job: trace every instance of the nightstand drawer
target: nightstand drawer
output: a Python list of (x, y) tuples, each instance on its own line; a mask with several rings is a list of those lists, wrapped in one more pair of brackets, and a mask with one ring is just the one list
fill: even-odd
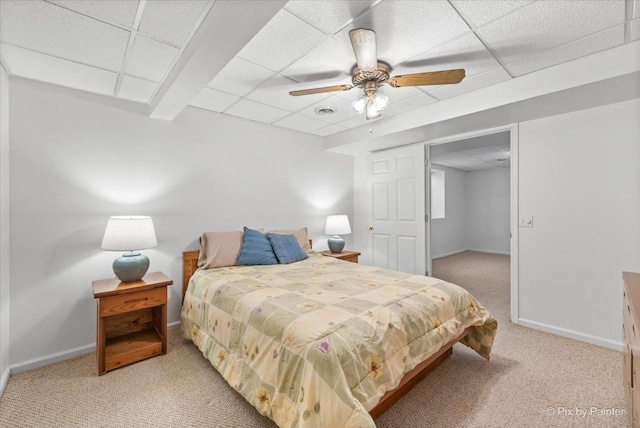
[(103, 298), (100, 301), (100, 316), (105, 317), (121, 313), (163, 305), (167, 303), (167, 292), (165, 286), (161, 288), (116, 296)]

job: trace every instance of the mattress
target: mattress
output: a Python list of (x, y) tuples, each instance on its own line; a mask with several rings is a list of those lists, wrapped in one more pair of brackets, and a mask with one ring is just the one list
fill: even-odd
[(191, 339), (227, 382), (261, 413), (272, 419), (281, 427), (375, 427), (369, 412), (388, 390), (396, 388), (404, 375), (470, 327), (470, 332), (460, 341), (485, 358), (489, 358), (497, 327), (496, 319), (470, 294), (456, 285), (434, 278), (415, 275), (346, 262), (312, 253), (308, 259), (288, 265), (253, 266), (236, 266), (197, 271), (190, 279), (181, 314), (183, 332), (186, 338)]

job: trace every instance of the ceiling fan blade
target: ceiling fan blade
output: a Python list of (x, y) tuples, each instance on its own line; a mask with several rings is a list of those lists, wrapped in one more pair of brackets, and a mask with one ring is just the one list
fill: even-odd
[(289, 94), (293, 96), (298, 96), (314, 94), (329, 92), (341, 91), (345, 91), (349, 90), (353, 88), (353, 86), (347, 85), (337, 85), (333, 86), (317, 88), (301, 90), (294, 91), (290, 91)]
[(361, 28), (349, 30), (349, 35), (357, 62), (357, 65), (360, 70), (367, 72), (374, 72), (377, 68), (377, 61), (376, 38), (375, 32), (372, 30)]
[(389, 79), (388, 84), (393, 87), (423, 86), (430, 85), (455, 84), (459, 83), (465, 76), (465, 69), (454, 69), (452, 70), (448, 70), (433, 72), (427, 72), (395, 76)]

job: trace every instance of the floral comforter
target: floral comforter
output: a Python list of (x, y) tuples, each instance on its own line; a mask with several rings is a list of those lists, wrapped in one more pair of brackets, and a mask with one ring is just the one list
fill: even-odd
[(498, 323), (470, 294), (458, 286), (433, 278), (407, 274), (338, 260), (312, 253), (308, 259), (288, 265), (254, 266), (237, 266), (197, 271), (190, 280), (182, 310), (183, 335), (193, 341), (233, 388), (261, 412), (282, 427), (375, 427), (368, 412), (388, 390), (397, 387), (403, 375), (472, 325), (472, 331), (460, 341), (488, 360)]

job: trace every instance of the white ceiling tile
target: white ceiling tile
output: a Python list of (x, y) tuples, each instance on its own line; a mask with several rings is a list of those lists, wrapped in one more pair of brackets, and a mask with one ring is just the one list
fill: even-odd
[(510, 153), (500, 149), (496, 147), (484, 147), (476, 149), (463, 150), (458, 153), (468, 156), (473, 157), (486, 162), (496, 161), (498, 159), (505, 159), (511, 157)]
[(367, 1), (355, 0), (347, 1), (341, 0), (325, 1), (321, 2), (315, 1), (290, 1), (285, 5), (285, 9), (322, 31), (328, 34), (332, 34), (342, 28), (367, 8), (373, 4), (378, 0), (365, 0)]
[(346, 128), (342, 127), (338, 125), (330, 125), (320, 129), (310, 132), (316, 135), (322, 136), (326, 136), (334, 134), (338, 132), (344, 131)]
[(631, 26), (630, 41), (632, 41), (636, 40), (640, 38), (640, 19), (636, 19), (638, 20), (632, 21)]
[(519, 76), (545, 68), (575, 59), (613, 47), (624, 43), (624, 24), (595, 34), (548, 50), (540, 53), (508, 64), (507, 66), (514, 75)]
[(229, 94), (205, 87), (200, 92), (189, 104), (201, 108), (217, 112), (222, 112), (241, 98), (237, 96)]
[(480, 28), (477, 32), (486, 43), (495, 50), (505, 63), (510, 63), (518, 60), (611, 27), (624, 22), (625, 14), (624, 0), (598, 1), (583, 1), (568, 0), (564, 1), (544, 1), (536, 2)]
[(370, 125), (384, 117), (385, 113), (384, 111), (381, 118), (373, 120), (367, 120), (365, 114), (362, 114), (341, 122), (337, 125), (344, 128), (349, 129), (365, 125)]
[(465, 93), (473, 91), (502, 82), (510, 79), (511, 78), (507, 72), (501, 67), (500, 67), (465, 79), (458, 84), (446, 85), (441, 86), (429, 92), (432, 95), (439, 100), (450, 98)]
[(5, 44), (0, 44), (0, 49), (11, 71), (15, 75), (26, 78), (102, 94), (113, 95), (117, 80), (117, 73), (112, 72), (43, 54)]
[(282, 71), (281, 73), (287, 77), (299, 82), (317, 82), (321, 85), (326, 86), (341, 84), (351, 84), (350, 72), (356, 62), (353, 50), (350, 43), (329, 38), (323, 42), (301, 58)]
[(468, 33), (456, 39), (413, 57), (395, 67), (392, 74), (393, 75), (456, 69), (460, 68), (465, 69), (466, 76), (470, 76), (490, 70), (500, 65), (493, 56), (480, 41), (474, 33)]
[(282, 8), (239, 53), (238, 56), (274, 71), (278, 71), (284, 68), (321, 43), (328, 36), (290, 13)]
[(160, 82), (169, 71), (174, 62), (179, 50), (171, 46), (167, 45), (137, 34), (134, 43), (126, 68), (126, 73), (138, 77), (156, 82)]
[(382, 113), (383, 117), (386, 116), (393, 116), (399, 114), (418, 108), (437, 102), (438, 101), (426, 94), (422, 93), (407, 99), (397, 102), (391, 103)]
[(170, 43), (176, 46), (182, 47), (188, 40), (188, 36), (209, 4), (208, 1), (200, 0), (186, 0), (174, 1), (148, 0), (145, 6), (139, 28), (140, 32)]
[(376, 33), (376, 38), (378, 59), (386, 62), (393, 66), (407, 59), (457, 37), (470, 30), (468, 26), (449, 3), (441, 0), (421, 1), (407, 1), (395, 0), (393, 1), (383, 1), (337, 34), (336, 38), (344, 43), (349, 43), (348, 31), (352, 28), (360, 27), (373, 29)]
[(291, 129), (303, 132), (310, 132), (327, 126), (326, 122), (308, 117), (300, 114), (293, 114), (273, 123), (273, 125)]
[(470, 171), (470, 169), (465, 167), (448, 162), (439, 160), (432, 160), (432, 164), (460, 170), (463, 171)]
[(521, 1), (515, 0), (452, 0), (454, 7), (468, 20), (477, 27), (494, 20), (507, 14), (532, 2), (532, 0), (525, 0)]
[(118, 93), (118, 97), (145, 103), (149, 103), (153, 94), (158, 87), (158, 84), (134, 77), (130, 76), (124, 76)]
[[(396, 103), (411, 97), (422, 94), (420, 90), (414, 87), (406, 87), (394, 88), (388, 85), (384, 85), (379, 88), (378, 91), (388, 97), (390, 104)], [(335, 95), (348, 101), (351, 102), (357, 99), (363, 95), (363, 90), (360, 88), (354, 88), (349, 91), (340, 92), (336, 92)]]
[(301, 96), (293, 96), (289, 95), (289, 91), (303, 89), (310, 86), (308, 84), (302, 85), (281, 75), (277, 75), (268, 80), (247, 96), (247, 98), (256, 101), (271, 105), (294, 112), (321, 101), (331, 96), (326, 93)]
[[(330, 123), (336, 124), (337, 123), (358, 116), (350, 107), (350, 103), (342, 98), (333, 95), (304, 109), (300, 110), (301, 114)], [(333, 114), (320, 116), (313, 111), (317, 107), (330, 107), (334, 110)]]
[(98, 1), (74, 0), (48, 0), (51, 2), (72, 10), (106, 21), (130, 28), (132, 28), (136, 14), (139, 0), (120, 0)]
[(43, 1), (0, 1), (0, 41), (42, 53), (113, 71), (119, 71), (124, 57), (130, 32)]
[(224, 113), (251, 120), (266, 123), (272, 123), (290, 114), (290, 112), (256, 102), (244, 99), (243, 99), (238, 102), (227, 109)]
[(266, 80), (273, 76), (273, 72), (265, 68), (249, 62), (235, 56), (209, 83), (207, 86), (213, 89), (217, 89), (232, 94), (242, 96), (253, 90)]

